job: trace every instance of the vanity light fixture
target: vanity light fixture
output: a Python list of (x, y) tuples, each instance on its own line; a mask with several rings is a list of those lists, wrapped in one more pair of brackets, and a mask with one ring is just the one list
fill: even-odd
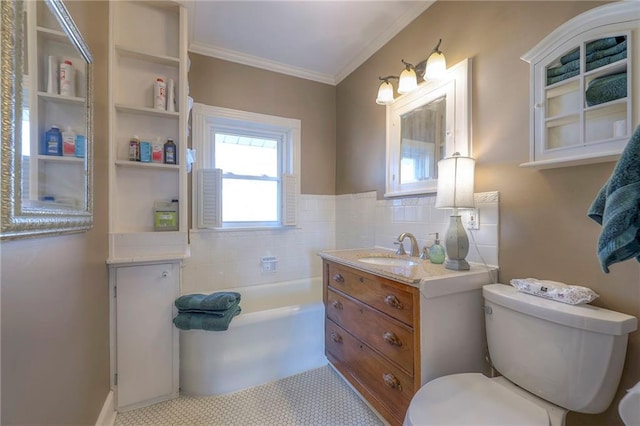
[(417, 78), (415, 68), (412, 64), (405, 62), (403, 58), (401, 62), (405, 65), (405, 69), (401, 73), (399, 78), (398, 89), (398, 94), (405, 94), (411, 92), (417, 88)]
[(449, 208), (453, 209), (445, 241), (446, 255), (445, 268), (455, 270), (469, 270), (470, 266), (465, 258), (469, 250), (469, 240), (457, 208), (474, 208), (474, 182), (475, 160), (470, 157), (463, 157), (456, 151), (451, 157), (443, 159), (438, 162), (438, 176), (436, 202), (435, 208)]
[(389, 81), (392, 78), (399, 79), (398, 90), (398, 94), (406, 94), (418, 88), (417, 75), (421, 75), (424, 80), (434, 80), (443, 79), (446, 74), (446, 60), (443, 53), (439, 50), (442, 39), (439, 39), (438, 43), (431, 52), (428, 58), (414, 65), (401, 59), (405, 67), (399, 77), (395, 76), (379, 77), (383, 82), (379, 88), (376, 103), (383, 105), (387, 105), (393, 102), (393, 87)]
[(389, 76), (385, 77), (378, 77), (382, 82), (379, 88), (378, 93), (376, 100), (376, 103), (380, 105), (387, 105), (392, 103), (394, 99), (393, 87), (389, 81), (389, 79), (399, 79), (399, 76)]

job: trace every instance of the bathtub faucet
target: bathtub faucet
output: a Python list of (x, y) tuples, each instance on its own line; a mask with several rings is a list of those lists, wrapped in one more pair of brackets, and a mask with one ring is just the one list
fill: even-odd
[(420, 252), (417, 241), (415, 237), (415, 236), (410, 233), (406, 232), (404, 232), (398, 236), (398, 243), (399, 241), (401, 248), (403, 242), (405, 238), (409, 238), (411, 242), (411, 246), (410, 255), (412, 257), (418, 257), (420, 256)]

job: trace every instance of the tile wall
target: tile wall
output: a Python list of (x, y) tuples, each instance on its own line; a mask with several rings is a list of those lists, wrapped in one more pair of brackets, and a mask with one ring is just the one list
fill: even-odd
[[(321, 261), (317, 254), (321, 250), (379, 246), (392, 249), (396, 247), (393, 243), (401, 232), (410, 232), (415, 235), (421, 247), (432, 244), (437, 231), (443, 240), (448, 225), (450, 210), (435, 209), (435, 196), (427, 196), (385, 200), (377, 200), (375, 192), (335, 196), (302, 195), (300, 202), (300, 225), (295, 229), (244, 231), (192, 231), (190, 238), (191, 257), (185, 260), (181, 293), (210, 292), (228, 288), (242, 287), (304, 279), (321, 276)], [(480, 228), (470, 232), (470, 251), (467, 257), (469, 261), (498, 265), (498, 247), (499, 199), (498, 192), (476, 193), (476, 205), (479, 210)], [(277, 267), (275, 272), (263, 272), (260, 259), (265, 256), (276, 256)], [(409, 249), (408, 240), (404, 248)]]

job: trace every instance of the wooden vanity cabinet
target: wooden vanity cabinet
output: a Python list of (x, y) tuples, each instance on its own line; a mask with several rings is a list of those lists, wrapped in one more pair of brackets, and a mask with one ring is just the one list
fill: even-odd
[(420, 358), (420, 331), (419, 292), (418, 288), (354, 269), (331, 261), (323, 260), (323, 299), (326, 307), (325, 328), (325, 354), (332, 364), (391, 425), (402, 425), (406, 411), (413, 396), (421, 385)]

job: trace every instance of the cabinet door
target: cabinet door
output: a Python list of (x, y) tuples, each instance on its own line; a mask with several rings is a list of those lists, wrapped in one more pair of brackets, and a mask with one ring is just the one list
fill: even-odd
[(176, 367), (178, 365), (177, 344), (178, 333), (172, 323), (174, 312), (173, 303), (179, 292), (179, 264), (155, 264), (142, 266), (120, 267), (116, 269), (116, 295), (117, 395), (117, 409), (132, 408), (167, 399), (177, 396), (178, 390)]

